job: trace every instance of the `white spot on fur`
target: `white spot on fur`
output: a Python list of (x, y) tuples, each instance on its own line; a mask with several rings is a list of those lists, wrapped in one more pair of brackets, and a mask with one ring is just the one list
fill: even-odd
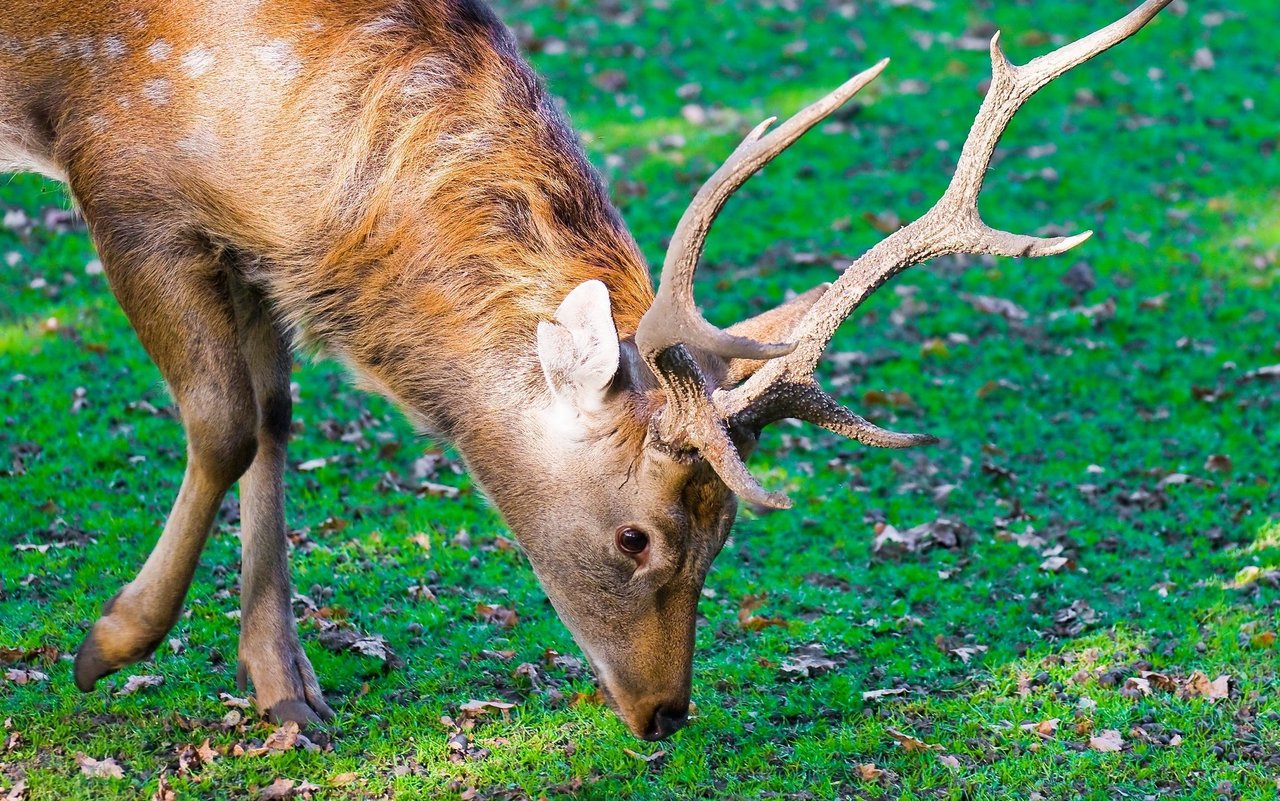
[(95, 57), (95, 51), (92, 39), (87, 36), (77, 36), (74, 41), (74, 45), (76, 54), (80, 59), (87, 61), (92, 61)]
[(393, 18), (384, 16), (376, 18), (362, 27), (363, 30), (370, 33), (382, 33), (394, 30), (401, 26), (400, 22)]
[(218, 149), (218, 139), (211, 126), (211, 121), (207, 118), (197, 118), (191, 131), (184, 137), (175, 142), (175, 146), (186, 154), (202, 158), (207, 158), (215, 155)]
[(150, 60), (154, 63), (160, 62), (165, 60), (171, 55), (173, 47), (163, 39), (159, 39), (152, 43), (147, 49), (147, 53)]
[(181, 60), (182, 67), (186, 75), (193, 79), (198, 78), (211, 70), (215, 62), (215, 56), (211, 51), (201, 45), (186, 53)]
[(302, 63), (295, 54), (292, 45), (284, 40), (274, 40), (267, 44), (254, 47), (254, 54), (258, 61), (284, 80), (291, 80), (299, 75), (302, 69)]
[(170, 100), (172, 93), (172, 86), (170, 80), (163, 78), (158, 78), (144, 82), (141, 94), (144, 98), (154, 105), (159, 106), (166, 105)]
[(35, 49), (50, 48), (60, 57), (69, 57), (72, 53), (72, 43), (60, 33), (55, 33), (49, 36), (38, 38), (35, 42)]
[(113, 60), (118, 59), (124, 56), (127, 50), (126, 46), (122, 38), (118, 35), (110, 35), (103, 40), (102, 49), (104, 56)]

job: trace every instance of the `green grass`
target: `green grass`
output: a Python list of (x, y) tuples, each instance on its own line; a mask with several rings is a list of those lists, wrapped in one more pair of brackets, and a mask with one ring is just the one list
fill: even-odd
[[(1095, 239), (1070, 256), (1038, 261), (951, 261), (905, 274), (867, 304), (831, 348), (877, 357), (828, 368), (832, 385), (883, 423), (940, 434), (943, 444), (915, 453), (871, 452), (810, 430), (779, 428), (753, 463), (798, 501), (792, 512), (744, 516), (708, 579), (695, 666), (696, 721), (665, 744), (638, 744), (591, 694), (592, 680), (547, 662), (544, 651), (577, 652), (497, 518), (462, 475), (456, 501), (388, 490), (387, 473), (409, 476), (422, 447), (389, 404), (346, 387), (335, 365), (302, 366), (294, 461), (336, 456), (334, 464), (288, 476), (296, 587), (326, 614), (387, 638), (404, 667), (322, 649), (315, 620), (303, 622), (303, 638), (337, 714), (330, 749), (251, 757), (231, 753), (270, 734), (266, 724), (225, 725), (220, 692), (235, 693), (237, 528), (228, 512), (212, 537), (173, 644), (85, 696), (73, 688), (69, 658), (105, 600), (140, 567), (178, 487), (184, 443), (163, 387), (100, 276), (84, 270), (94, 257), (84, 231), (1, 231), (0, 319), (0, 646), (57, 649), (3, 667), (46, 672), (35, 684), (0, 680), (0, 793), (23, 780), (32, 799), (144, 799), (164, 780), (182, 798), (250, 798), (279, 777), (316, 784), (315, 798), (1240, 798), (1275, 798), (1280, 772), (1279, 592), (1266, 571), (1280, 569), (1279, 382), (1240, 380), (1248, 371), (1280, 362), (1280, 207), (1273, 0), (1205, 0), (1165, 14), (1138, 38), (1064, 78), (1029, 104), (1008, 135), (982, 204), (992, 224), (1019, 231), (1096, 229)], [(792, 110), (884, 55), (891, 68), (840, 125), (817, 130), (747, 187), (718, 224), (700, 281), (712, 318), (728, 322), (824, 279), (880, 237), (863, 213), (917, 216), (941, 193), (987, 74), (986, 54), (961, 47), (964, 32), (998, 23), (1016, 61), (1045, 51), (1043, 31), (1079, 36), (1119, 15), (1128, 3), (889, 3), (668, 2), (664, 10), (609, 14), (591, 2), (503, 2), (503, 12), (537, 47), (532, 59), (567, 105), (653, 264), (692, 190), (758, 118)], [(871, 551), (877, 521), (904, 530), (945, 515), (970, 527), (962, 546), (882, 559)], [(1230, 697), (1216, 701), (1123, 689), (1141, 671), (1231, 677)], [(58, 187), (25, 175), (0, 186), (0, 206), (32, 215), (67, 204)], [(475, 724), (469, 756), (450, 750), (451, 718), (468, 699), (515, 701), (516, 709)], [(844, 655), (839, 669), (801, 681), (780, 670), (791, 651), (812, 642)], [(1031, 314), (1018, 324), (974, 310), (960, 293), (1008, 298)], [(788, 622), (753, 633), (737, 625), (739, 603), (767, 590), (760, 613)], [(477, 602), (515, 607), (520, 623), (508, 630), (475, 619)], [(179, 749), (205, 741), (225, 753), (210, 764), (179, 770)], [(84, 778), (76, 754), (119, 762), (125, 779)], [(1061, 279), (1076, 262), (1093, 269), (1097, 286), (1078, 297)], [(1122, 732), (1124, 751), (1098, 753), (1088, 738), (1108, 728)], [(130, 674), (163, 675), (163, 686), (117, 696)], [(1054, 312), (1115, 299), (1114, 319)], [(866, 406), (866, 390), (906, 393), (912, 404)], [(924, 753), (897, 745), (890, 728), (941, 747)], [(1214, 69), (1194, 69), (1198, 48), (1212, 50)], [(710, 109), (710, 122), (694, 125), (688, 103)], [(1059, 718), (1048, 738), (1022, 726)], [(903, 694), (865, 701), (862, 692), (897, 687)], [(1071, 560), (1057, 573), (1039, 567), (1054, 554)], [(435, 602), (410, 597), (416, 585), (434, 587)], [(1212, 455), (1229, 457), (1230, 470), (1209, 470)], [(983, 647), (965, 664), (953, 649)]]

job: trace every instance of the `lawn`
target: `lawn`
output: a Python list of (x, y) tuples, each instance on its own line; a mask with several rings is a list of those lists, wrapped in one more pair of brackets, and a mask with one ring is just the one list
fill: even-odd
[[(744, 511), (703, 592), (694, 679), (695, 721), (665, 743), (638, 743), (599, 701), (591, 677), (501, 522), (448, 451), (422, 441), (388, 403), (350, 388), (333, 363), (300, 364), (289, 495), (293, 567), (303, 640), (338, 717), (310, 746), (257, 720), (235, 685), (239, 514), (229, 499), (197, 573), (187, 612), (155, 657), (78, 693), (68, 661), (105, 601), (134, 574), (157, 536), (180, 480), (185, 445), (167, 393), (110, 295), (88, 239), (59, 185), (22, 175), (0, 186), (0, 636), (0, 799), (255, 798), (291, 788), (296, 798), (1275, 799), (1280, 785), (1280, 274), (1280, 130), (1275, 0), (1205, 0), (1174, 5), (1136, 38), (1061, 79), (1024, 108), (1001, 148), (982, 206), (991, 224), (1010, 230), (1053, 234), (1094, 228), (1095, 238), (1069, 255), (1040, 261), (946, 259), (904, 274), (880, 292), (840, 332), (827, 359), (826, 385), (883, 425), (938, 434), (941, 444), (914, 452), (870, 451), (810, 428), (776, 427), (752, 462), (771, 488), (785, 488), (797, 502), (789, 513)], [(945, 186), (989, 70), (984, 44), (998, 24), (1011, 59), (1023, 61), (1119, 17), (1129, 3), (928, 0), (602, 3), (504, 0), (498, 6), (569, 113), (653, 265), (691, 193), (755, 122), (792, 111), (885, 55), (894, 61), (876, 85), (751, 182), (718, 223), (699, 281), (709, 317), (724, 324), (824, 280), (899, 224), (925, 211)], [(341, 648), (333, 630), (369, 635), (367, 654)]]

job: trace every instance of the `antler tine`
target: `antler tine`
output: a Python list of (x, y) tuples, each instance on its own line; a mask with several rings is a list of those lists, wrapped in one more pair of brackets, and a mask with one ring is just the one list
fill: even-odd
[(777, 118), (767, 119), (752, 130), (726, 161), (701, 188), (682, 216), (667, 252), (655, 301), (641, 320), (635, 336), (637, 345), (651, 365), (660, 351), (681, 343), (726, 358), (772, 359), (792, 352), (796, 345), (787, 343), (762, 343), (718, 329), (705, 320), (698, 311), (693, 294), (693, 278), (710, 229), (729, 198), (753, 175), (769, 163), (804, 134), (840, 107), (878, 75), (888, 63), (886, 59), (851, 79), (825, 97), (801, 111), (769, 134), (765, 133)]
[[(990, 254), (1018, 257), (1036, 257), (1060, 254), (1086, 241), (1091, 231), (1070, 237), (1043, 238), (1013, 234), (991, 228), (982, 221), (976, 205), (997, 144), (1015, 113), (1029, 98), (1055, 78), (1137, 33), (1173, 0), (1147, 0), (1129, 14), (1101, 30), (1019, 67), (1011, 64), (1000, 48), (998, 33), (991, 43), (992, 83), (964, 145), (953, 179), (938, 203), (916, 221), (895, 232), (853, 263), (808, 313), (796, 329), (797, 348), (790, 354), (770, 362), (735, 390), (715, 392), (715, 405), (731, 425), (759, 426), (783, 416), (793, 416), (830, 428), (832, 400), (813, 382), (812, 375), (824, 351), (840, 324), (889, 278), (910, 266), (950, 253)], [(855, 438), (863, 442), (861, 418), (848, 412), (853, 417), (835, 420)], [(781, 395), (776, 387), (789, 388)]]

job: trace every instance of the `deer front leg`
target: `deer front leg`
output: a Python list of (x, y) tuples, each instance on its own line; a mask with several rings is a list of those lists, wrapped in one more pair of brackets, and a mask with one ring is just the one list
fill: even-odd
[(243, 357), (248, 365), (257, 404), (257, 451), (254, 461), (240, 481), (242, 537), (241, 596), (241, 636), (239, 650), (238, 681), (242, 689), (252, 680), (257, 706), (278, 723), (289, 721), (305, 724), (333, 717), (299, 640), (291, 604), (291, 587), (286, 537), (283, 478), (291, 420), (290, 375), (292, 360), (287, 333), (275, 322), (259, 293), (242, 287), (233, 294)]
[(159, 540), (139, 573), (112, 598), (77, 652), (74, 671), (77, 687), (89, 692), (99, 678), (149, 656), (176, 622), (213, 521), (225, 493), (253, 461), (257, 443), (254, 433), (257, 412), (248, 371), (239, 349), (233, 311), (227, 299), (225, 275), (208, 255), (183, 249), (148, 248), (145, 253), (111, 251), (111, 238), (98, 237), (114, 292), (175, 397), (187, 435), (187, 464), (182, 485)]

